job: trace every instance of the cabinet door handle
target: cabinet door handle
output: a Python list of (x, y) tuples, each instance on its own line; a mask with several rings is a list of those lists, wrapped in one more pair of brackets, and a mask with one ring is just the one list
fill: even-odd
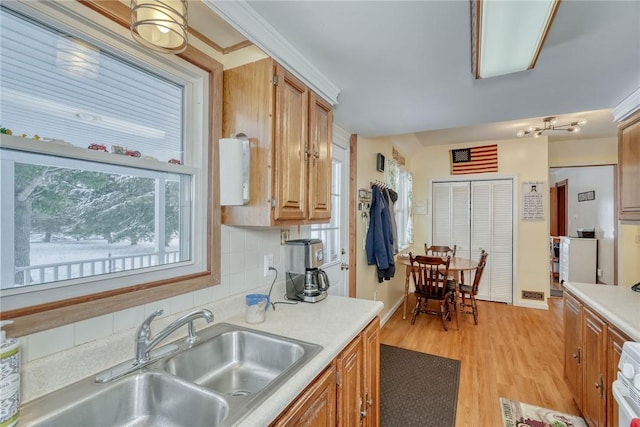
[(369, 407), (373, 404), (373, 400), (369, 398), (369, 394), (368, 390), (366, 391), (365, 392), (365, 402), (367, 407)]
[(603, 399), (604, 397), (604, 391), (603, 376), (601, 373), (599, 381), (595, 383), (595, 388), (598, 389), (599, 389), (600, 394), (600, 398)]
[(581, 350), (579, 347), (575, 353), (573, 353), (572, 357), (577, 360), (576, 361), (577, 365), (579, 366), (581, 362)]

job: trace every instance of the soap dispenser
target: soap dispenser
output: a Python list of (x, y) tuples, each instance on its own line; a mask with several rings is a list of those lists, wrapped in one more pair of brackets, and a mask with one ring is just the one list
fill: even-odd
[(14, 323), (11, 320), (0, 321), (0, 426), (11, 427), (17, 424), (19, 415), (20, 399), (20, 353), (19, 340), (12, 338), (7, 338), (5, 331), (1, 329), (3, 326)]

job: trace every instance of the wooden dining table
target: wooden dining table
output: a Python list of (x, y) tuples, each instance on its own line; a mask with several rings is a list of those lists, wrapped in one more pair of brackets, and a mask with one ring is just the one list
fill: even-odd
[[(453, 257), (450, 261), (448, 273), (451, 273), (455, 280), (455, 294), (457, 299), (459, 294), (460, 278), (461, 272), (466, 271), (472, 271), (478, 268), (478, 262), (473, 260), (461, 257)], [(409, 287), (412, 269), (409, 257), (398, 256), (396, 260), (396, 264), (406, 265), (406, 273), (404, 293), (403, 312), (403, 319), (406, 319), (407, 304), (409, 293)], [(459, 330), (459, 313), (461, 309), (456, 310), (456, 326)]]

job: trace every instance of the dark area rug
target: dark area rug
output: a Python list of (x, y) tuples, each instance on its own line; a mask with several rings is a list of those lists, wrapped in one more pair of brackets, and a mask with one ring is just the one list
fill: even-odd
[(461, 361), (386, 345), (381, 345), (380, 351), (381, 363), (381, 376), (380, 380), (381, 394), (380, 400), (381, 422), (381, 427), (455, 427), (455, 421)]

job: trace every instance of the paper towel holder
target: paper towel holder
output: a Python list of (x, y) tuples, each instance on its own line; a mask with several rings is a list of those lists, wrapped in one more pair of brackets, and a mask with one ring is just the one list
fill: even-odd
[(219, 140), (219, 151), (220, 191), (220, 203), (222, 206), (245, 205), (249, 203), (250, 189), (250, 141), (246, 134), (242, 133), (237, 133), (228, 138), (223, 138)]

